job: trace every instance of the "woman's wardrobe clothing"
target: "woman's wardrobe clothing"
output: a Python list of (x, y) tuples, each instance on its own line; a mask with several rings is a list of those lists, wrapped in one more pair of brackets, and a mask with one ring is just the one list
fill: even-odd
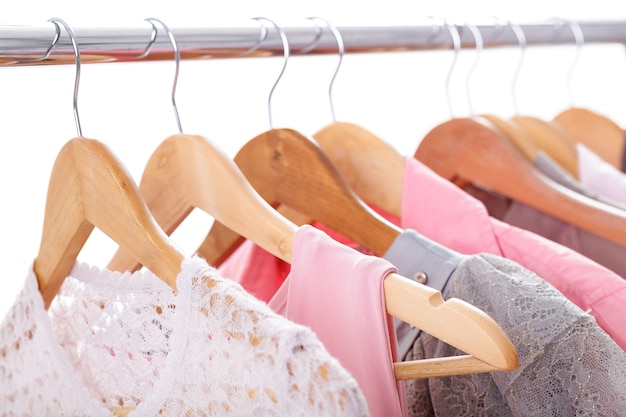
[(626, 304), (626, 281), (614, 272), (573, 250), (530, 231), (508, 224), (490, 216), (484, 204), (449, 181), (439, 176), (419, 161), (407, 156), (405, 160), (405, 170), (401, 222), (402, 227), (416, 230), (427, 237), (449, 248), (465, 254), (491, 253), (511, 260), (532, 271), (552, 285), (580, 308), (594, 316), (598, 324), (626, 351), (626, 316), (623, 309)]
[(580, 181), (583, 186), (595, 192), (609, 201), (613, 201), (622, 206), (626, 205), (626, 174), (605, 161), (598, 155), (590, 149), (581, 143), (577, 143), (578, 167)]
[[(418, 160), (407, 156), (405, 162), (402, 209), (401, 220), (374, 207), (383, 216), (406, 229), (413, 229), (428, 238), (452, 250), (465, 254), (489, 253), (513, 260), (546, 280), (580, 308), (594, 316), (598, 324), (626, 351), (626, 316), (623, 312), (626, 304), (626, 281), (614, 272), (572, 249), (543, 237), (536, 233), (509, 224), (492, 217), (482, 202), (437, 174)], [(290, 266), (249, 241), (245, 241), (220, 268), (223, 275), (238, 281), (247, 289), (250, 277), (263, 277), (253, 282), (256, 286), (262, 281), (274, 285), (283, 279)], [(316, 224), (339, 242), (350, 244), (346, 239), (322, 225)]]
[(399, 361), (393, 319), (386, 311), (383, 283), (385, 277), (397, 269), (383, 258), (365, 255), (332, 239), (326, 233), (306, 224), (298, 229), (294, 242), (291, 269), (289, 275), (269, 304), (271, 308), (288, 319), (311, 328), (331, 354), (355, 377), (367, 401), (372, 416), (384, 416), (389, 417), (406, 416), (407, 405), (404, 383), (396, 381), (392, 363)]
[(148, 271), (121, 274), (77, 264), (66, 279), (49, 309), (45, 310), (34, 272), (29, 271), (24, 287), (0, 327), (0, 400), (3, 415), (60, 416), (95, 416), (112, 417), (112, 407), (137, 407), (132, 416), (173, 416), (190, 415), (223, 416), (333, 415), (338, 416), (368, 416), (367, 404), (355, 380), (327, 350), (310, 329), (294, 323), (275, 313), (265, 304), (254, 298), (239, 285), (222, 277), (201, 258), (185, 260), (176, 281), (177, 292)]
[[(516, 348), (519, 359), (519, 368), (511, 372), (494, 372), (407, 381), (409, 416), (491, 416), (498, 417), (509, 416), (524, 417), (597, 415), (602, 416), (626, 416), (626, 354), (596, 323), (593, 317), (578, 308), (547, 282), (515, 262), (490, 254), (469, 255), (461, 261), (444, 289), (444, 298), (454, 297), (467, 301), (491, 316), (504, 330)], [(407, 356), (407, 360), (459, 355), (464, 353), (422, 331)], [(400, 273), (410, 274), (409, 270), (399, 269)]]

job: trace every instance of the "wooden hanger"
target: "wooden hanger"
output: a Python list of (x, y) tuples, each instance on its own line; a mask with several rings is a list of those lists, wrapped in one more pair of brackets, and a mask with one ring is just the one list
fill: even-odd
[[(251, 184), (264, 199), (274, 206), (280, 204), (295, 210), (323, 223), (376, 253), (383, 254), (402, 230), (378, 215), (359, 199), (345, 183), (341, 176), (321, 149), (313, 140), (292, 129), (270, 129), (247, 142), (235, 156), (235, 162)], [(440, 292), (417, 283), (392, 272), (384, 280), (385, 303), (388, 313), (420, 328), (436, 337), (458, 347), (469, 355), (456, 357), (399, 363), (394, 364), (396, 379), (406, 379), (501, 370), (511, 370), (517, 367), (518, 359), (514, 348), (506, 335), (493, 319), (471, 305), (456, 299), (444, 301)], [(228, 239), (210, 237), (216, 230), (229, 231), (215, 223), (206, 241), (223, 242)], [(420, 326), (420, 321), (429, 321), (426, 327)]]
[[(159, 145), (148, 161), (141, 180), (139, 188), (155, 219), (167, 234), (171, 234), (195, 207), (201, 209), (238, 234), (253, 241), (263, 248), (284, 261), (290, 262), (292, 241), (297, 226), (283, 217), (258, 195), (232, 160), (207, 139), (201, 136), (177, 134), (169, 137)], [(109, 268), (116, 270), (136, 270), (140, 265), (121, 247), (110, 262)]]
[(599, 155), (602, 159), (621, 171), (624, 169), (623, 165), (624, 149), (626, 145), (626, 132), (614, 121), (608, 117), (586, 108), (576, 107), (570, 107), (557, 115), (557, 116), (552, 120), (570, 135), (576, 143), (581, 143), (594, 152)]
[(45, 55), (48, 56), (58, 41), (61, 24), (66, 30), (73, 46), (76, 66), (73, 107), (78, 136), (65, 144), (57, 156), (49, 182), (40, 248), (34, 263), (34, 269), (45, 306), (48, 307), (75, 263), (78, 255), (94, 227), (98, 228), (120, 245), (126, 248), (150, 270), (174, 288), (184, 256), (154, 221), (132, 178), (123, 165), (108, 147), (97, 141), (83, 137), (77, 107), (77, 99), (80, 76), (80, 54), (74, 34), (68, 24), (61, 19), (55, 18), (49, 20), (57, 28), (57, 35)]
[(402, 198), (402, 190), (404, 178), (404, 157), (391, 145), (361, 126), (346, 122), (334, 122), (324, 127), (314, 134), (314, 138), (332, 162), (348, 185), (363, 201), (378, 207), (396, 216), (401, 216)]
[(621, 210), (579, 194), (558, 184), (541, 174), (513, 147), (502, 133), (486, 119), (477, 117), (452, 119), (435, 127), (421, 141), (414, 156), (442, 176), (458, 184), (470, 182), (494, 191), (512, 199), (523, 203), (610, 240), (626, 246), (626, 214)]
[[(617, 169), (623, 171), (624, 148), (626, 140), (624, 130), (615, 122), (606, 116), (585, 108), (571, 105), (552, 120), (567, 132), (575, 142), (583, 144)], [(577, 48), (577, 53), (569, 72), (568, 83), (568, 90), (570, 94), (570, 103), (572, 103), (571, 94), (571, 77), (581, 52), (584, 45), (584, 34), (578, 23), (574, 21), (565, 22), (574, 36)]]
[(76, 260), (77, 256), (95, 226), (127, 250), (150, 270), (174, 288), (184, 256), (154, 221), (130, 175), (114, 154), (104, 145), (96, 140), (77, 137), (65, 144), (56, 159), (49, 183), (42, 236), (39, 251), (34, 264), (34, 269), (45, 304), (47, 309)]
[(578, 155), (575, 143), (570, 135), (556, 123), (544, 120), (537, 117), (524, 115), (516, 115), (511, 118), (527, 135), (530, 140), (536, 145), (538, 149), (542, 150), (575, 178), (579, 178), (578, 165)]
[[(235, 157), (235, 162), (252, 185), (263, 198), (273, 206), (284, 205), (335, 230), (355, 242), (382, 256), (387, 250), (402, 230), (379, 215), (365, 204), (347, 185), (339, 173), (317, 143), (310, 138), (292, 129), (272, 129), (257, 136), (244, 145)], [(225, 241), (222, 237), (214, 238), (215, 232), (212, 228), (208, 240)], [(204, 243), (199, 250), (200, 255), (206, 250)]]

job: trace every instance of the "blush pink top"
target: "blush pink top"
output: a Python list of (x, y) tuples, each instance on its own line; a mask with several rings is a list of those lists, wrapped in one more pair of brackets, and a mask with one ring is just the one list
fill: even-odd
[(577, 150), (580, 182), (582, 185), (618, 206), (623, 208), (626, 203), (626, 174), (605, 161), (598, 155), (583, 144), (576, 143)]
[(485, 252), (505, 257), (514, 261), (537, 274), (555, 287), (574, 303), (594, 316), (599, 325), (626, 351), (626, 281), (615, 273), (574, 251), (531, 232), (505, 223), (491, 217), (482, 203), (452, 183), (439, 176), (423, 164), (411, 157), (406, 156), (401, 224), (402, 228), (411, 228), (449, 248), (465, 254), (474, 254)]
[(404, 382), (395, 380), (393, 362), (399, 359), (393, 317), (386, 313), (383, 285), (383, 280), (388, 273), (397, 271), (391, 263), (381, 258), (363, 254), (334, 240), (324, 232), (306, 224), (298, 229), (294, 243), (291, 270), (285, 281), (269, 304), (272, 309), (288, 319), (311, 328), (327, 349), (357, 381), (367, 401), (371, 416), (407, 416), (406, 394)]

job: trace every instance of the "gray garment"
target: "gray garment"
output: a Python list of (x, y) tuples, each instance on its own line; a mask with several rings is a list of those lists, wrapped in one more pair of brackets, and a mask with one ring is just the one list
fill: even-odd
[(569, 248), (600, 264), (626, 279), (626, 247), (546, 213), (523, 203), (512, 200), (495, 192), (488, 191), (470, 184), (463, 187), (465, 191), (482, 202), (488, 211), (489, 215), (508, 224), (530, 231)]
[(542, 173), (555, 182), (577, 193), (603, 203), (622, 209), (626, 209), (626, 206), (622, 203), (608, 199), (584, 187), (581, 183), (562, 167), (553, 159), (543, 151), (539, 151), (532, 163), (537, 170)]
[[(492, 254), (480, 254), (464, 258), (451, 276), (444, 294), (445, 298), (455, 297), (470, 303), (487, 313), (501, 326), (516, 348), (519, 359), (519, 368), (511, 372), (497, 372), (406, 381), (409, 416), (534, 416), (626, 416), (626, 353), (598, 326), (593, 317), (584, 312), (543, 279), (513, 261)], [(464, 354), (457, 349), (422, 331), (406, 358), (412, 360)]]
[[(406, 229), (397, 237), (382, 258), (389, 261), (398, 269), (398, 273), (437, 290), (443, 292), (449, 278), (465, 255), (452, 250), (410, 229)], [(419, 334), (420, 330), (407, 323), (395, 318), (395, 326), (400, 358), (404, 358), (410, 349)]]

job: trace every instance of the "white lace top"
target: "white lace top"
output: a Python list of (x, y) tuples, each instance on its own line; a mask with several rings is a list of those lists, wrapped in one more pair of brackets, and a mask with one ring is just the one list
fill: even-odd
[(177, 293), (150, 272), (120, 274), (80, 265), (75, 266), (48, 311), (44, 309), (34, 273), (30, 271), (23, 289), (0, 327), (0, 415), (31, 416), (112, 416), (112, 407), (137, 407), (129, 416), (368, 416), (367, 406), (356, 382), (326, 350), (311, 330), (296, 324), (272, 312), (267, 305), (252, 297), (237, 284), (218, 276), (216, 271), (198, 257), (184, 262), (177, 280)]

